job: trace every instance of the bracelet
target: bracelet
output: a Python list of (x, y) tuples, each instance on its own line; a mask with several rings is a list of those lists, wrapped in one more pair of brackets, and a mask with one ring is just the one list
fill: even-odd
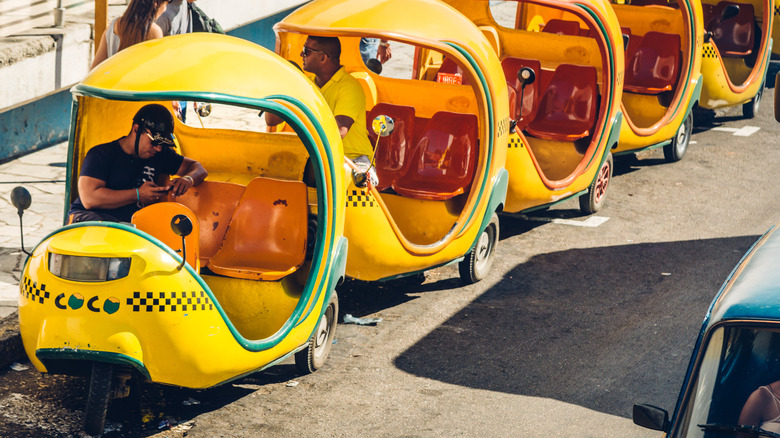
[(195, 183), (194, 185), (194, 180), (191, 176), (187, 175), (185, 175), (180, 178), (185, 178), (190, 180), (191, 183), (194, 187)]
[(136, 190), (137, 199), (137, 203), (140, 203), (140, 197), (139, 190), (138, 188), (134, 189)]
[(386, 41), (381, 41), (379, 44), (380, 47), (389, 47), (389, 43)]

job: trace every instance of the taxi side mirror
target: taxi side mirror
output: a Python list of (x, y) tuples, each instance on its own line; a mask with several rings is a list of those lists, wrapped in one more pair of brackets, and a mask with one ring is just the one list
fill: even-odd
[(17, 212), (19, 216), (20, 224), (20, 230), (21, 236), (20, 240), (21, 246), (21, 250), (28, 255), (32, 254), (25, 249), (23, 239), (23, 225), (22, 218), (24, 211), (30, 207), (31, 203), (31, 196), (28, 190), (20, 186), (16, 186), (11, 193), (11, 201), (13, 206), (17, 208)]
[(633, 422), (635, 424), (648, 429), (667, 432), (669, 427), (669, 420), (667, 411), (656, 406), (645, 404), (635, 404), (633, 407)]
[(723, 21), (736, 17), (740, 12), (740, 8), (739, 5), (732, 4), (727, 6), (726, 6), (722, 12), (720, 19)]
[(171, 228), (174, 233), (182, 238), (182, 261), (180, 265), (178, 265), (177, 270), (181, 270), (186, 262), (186, 243), (185, 238), (193, 232), (193, 223), (186, 215), (178, 214), (173, 217), (171, 221)]

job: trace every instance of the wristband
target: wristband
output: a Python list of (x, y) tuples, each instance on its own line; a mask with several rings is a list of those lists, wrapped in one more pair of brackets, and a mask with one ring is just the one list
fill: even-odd
[(185, 175), (181, 177), (184, 178), (189, 179), (189, 180), (194, 187), (195, 183), (194, 185), (194, 179), (190, 176), (189, 175)]
[(140, 203), (140, 197), (139, 190), (138, 188), (134, 189), (136, 190), (137, 199), (137, 203)]

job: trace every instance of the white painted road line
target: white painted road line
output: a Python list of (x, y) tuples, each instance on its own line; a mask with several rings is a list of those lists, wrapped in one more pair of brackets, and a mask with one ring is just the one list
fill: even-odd
[(563, 225), (594, 228), (599, 226), (608, 221), (609, 217), (595, 216), (591, 216), (584, 220), (554, 218), (534, 217), (523, 216), (525, 220), (544, 222), (548, 222)]
[(716, 131), (731, 132), (736, 136), (741, 136), (746, 137), (751, 135), (760, 130), (760, 127), (750, 126), (745, 126), (741, 128), (716, 127), (711, 128)]

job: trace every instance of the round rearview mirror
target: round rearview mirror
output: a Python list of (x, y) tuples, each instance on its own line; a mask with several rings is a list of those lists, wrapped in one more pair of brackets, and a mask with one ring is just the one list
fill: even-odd
[(384, 115), (379, 115), (373, 120), (372, 124), (372, 128), (375, 134), (379, 136), (384, 137), (390, 135), (394, 129), (394, 121), (391, 117)]
[(171, 228), (174, 233), (179, 236), (185, 237), (189, 235), (193, 229), (193, 223), (187, 216), (182, 214), (178, 214), (173, 217), (171, 221)]
[(195, 102), (194, 104), (197, 114), (201, 117), (206, 117), (210, 115), (212, 108), (210, 103), (200, 102)]
[(532, 84), (535, 80), (535, 74), (534, 70), (528, 67), (523, 67), (518, 71), (517, 76), (518, 80), (521, 82), (521, 86), (526, 87), (524, 86)]
[(29, 208), (31, 204), (31, 196), (28, 190), (21, 186), (17, 186), (12, 190), (11, 197), (11, 202), (17, 209), (20, 215), (24, 210)]

